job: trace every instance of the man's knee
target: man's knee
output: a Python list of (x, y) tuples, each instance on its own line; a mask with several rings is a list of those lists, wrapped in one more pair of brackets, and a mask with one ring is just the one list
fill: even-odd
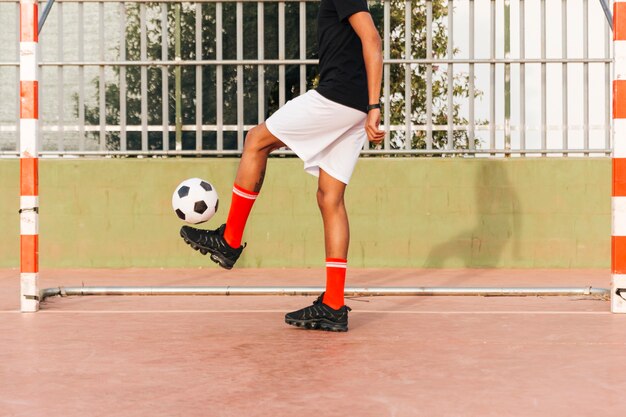
[(258, 125), (249, 130), (247, 134), (244, 145), (244, 151), (259, 152), (263, 152), (268, 154), (282, 145), (263, 125)]
[(263, 145), (262, 144), (262, 136), (259, 131), (259, 127), (255, 125), (252, 129), (247, 132), (244, 145), (244, 150), (254, 151), (258, 151), (262, 149)]
[(317, 193), (317, 198), (318, 206), (323, 210), (330, 210), (342, 207), (344, 203), (343, 198), (343, 193), (339, 193), (331, 192), (322, 188), (318, 188)]

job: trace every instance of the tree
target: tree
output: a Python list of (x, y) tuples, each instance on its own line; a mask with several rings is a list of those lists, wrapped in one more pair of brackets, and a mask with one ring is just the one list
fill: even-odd
[[(432, 88), (432, 115), (434, 124), (446, 124), (450, 116), (455, 124), (468, 123), (460, 116), (458, 99), (469, 97), (467, 74), (457, 74), (453, 81), (453, 95), (456, 100), (452, 109), (447, 108), (447, 73), (433, 65)], [(404, 112), (405, 70), (403, 65), (390, 65), (390, 72), (390, 123), (404, 125)], [(447, 3), (442, 0), (432, 0), (432, 58), (446, 58), (448, 37), (444, 23), (448, 13)], [(139, 66), (127, 66), (126, 71), (127, 97), (127, 124), (141, 124), (141, 70)], [(147, 73), (148, 124), (162, 124), (162, 69), (149, 66)], [(195, 7), (183, 2), (180, 13), (181, 59), (186, 60), (196, 59), (195, 32)], [(216, 124), (216, 68), (213, 64), (202, 67), (203, 87), (203, 109), (202, 120), (204, 124)], [(299, 3), (285, 3), (285, 57), (296, 60), (299, 56)], [(404, 57), (404, 0), (390, 0), (391, 43), (390, 56), (396, 58)], [(256, 66), (245, 66), (244, 71), (244, 124), (257, 124), (258, 83)], [(412, 57), (426, 58), (426, 3), (414, 0), (412, 20)], [(182, 78), (182, 90), (181, 103), (183, 124), (195, 124), (195, 66), (181, 66)], [(415, 124), (426, 124), (426, 80), (424, 68), (414, 70), (411, 79), (412, 100), (411, 117)], [(237, 107), (237, 82), (235, 66), (225, 66), (223, 70), (223, 108), (225, 124), (235, 124)], [(265, 59), (278, 59), (278, 4), (271, 2), (264, 4), (265, 33), (264, 39)], [(202, 59), (216, 60), (215, 35), (216, 4), (202, 3)], [(243, 3), (244, 59), (257, 59), (257, 3)], [(127, 8), (126, 45), (127, 60), (140, 60), (140, 25), (138, 4), (129, 4)], [(223, 3), (223, 59), (236, 59), (236, 3)], [(149, 16), (155, 16), (147, 20), (147, 59), (161, 60), (161, 38), (160, 5), (148, 4)], [(119, 78), (121, 69), (114, 67), (118, 82), (105, 84), (106, 123), (112, 125), (120, 124)], [(265, 66), (265, 108), (267, 117), (279, 107), (278, 66)], [(306, 6), (307, 59), (317, 59), (316, 18), (319, 2), (309, 2)], [(299, 95), (299, 66), (286, 66), (286, 100)], [(165, 3), (168, 19), (168, 58), (173, 60), (175, 35), (175, 5)], [(168, 69), (168, 124), (174, 124), (175, 111), (174, 68)], [(370, 8), (374, 21), (382, 35), (384, 7), (382, 3), (371, 3)], [(306, 88), (314, 88), (319, 78), (318, 67), (309, 65), (306, 71)], [(468, 148), (469, 139), (466, 131), (455, 131), (453, 148), (458, 149)], [(127, 132), (128, 149), (141, 149), (141, 132)], [(149, 132), (149, 149), (163, 149), (162, 132)], [(411, 140), (413, 149), (426, 149), (425, 132), (413, 132)], [(446, 145), (448, 132), (433, 132), (433, 149), (443, 149)], [(86, 123), (98, 124), (100, 109), (96, 106), (85, 108)], [(203, 132), (203, 149), (216, 149), (216, 132)], [(236, 132), (224, 132), (224, 149), (237, 149)], [(119, 132), (109, 132), (106, 147), (111, 150), (119, 150)], [(183, 149), (195, 149), (195, 132), (183, 132)], [(406, 139), (404, 131), (392, 133), (391, 144), (393, 148), (402, 147)], [(169, 132), (170, 149), (174, 148), (174, 132)], [(95, 78), (94, 82), (99, 88), (99, 80)]]

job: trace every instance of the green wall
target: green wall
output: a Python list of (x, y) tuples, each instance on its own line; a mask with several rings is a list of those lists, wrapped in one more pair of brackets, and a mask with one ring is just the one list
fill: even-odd
[[(346, 196), (351, 225), (352, 239), (349, 256), (349, 265), (359, 267), (503, 267), (565, 268), (608, 267), (610, 263), (610, 159), (568, 158), (484, 159), (435, 158), (361, 158)], [(210, 264), (210, 260), (187, 247), (177, 235), (181, 223), (171, 209), (171, 193), (182, 179), (198, 176), (210, 180), (221, 194), (220, 211), (207, 227), (215, 227), (226, 220), (232, 184), (239, 159), (230, 158), (194, 159), (118, 159), (42, 160), (40, 164), (40, 261), (42, 267), (192, 267)], [(239, 264), (246, 267), (303, 267), (323, 265), (323, 246), (322, 225), (315, 198), (315, 178), (304, 173), (299, 159), (274, 158), (270, 160), (264, 189), (254, 207), (244, 239), (250, 242)], [(0, 160), (0, 267), (18, 266), (19, 218), (18, 160)]]

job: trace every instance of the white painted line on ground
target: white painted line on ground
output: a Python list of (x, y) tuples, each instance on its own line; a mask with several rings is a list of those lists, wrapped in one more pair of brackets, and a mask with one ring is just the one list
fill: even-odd
[[(350, 314), (359, 314), (363, 313), (370, 314), (426, 314), (435, 315), (439, 314), (444, 315), (493, 315), (497, 314), (518, 315), (598, 315), (613, 314), (609, 311), (505, 311), (431, 311), (427, 310), (421, 311), (404, 310), (398, 311), (358, 310)], [(286, 310), (40, 310), (38, 314), (140, 314), (165, 314), (169, 313), (176, 314), (221, 314), (276, 313), (286, 313)], [(0, 314), (7, 314), (22, 313), (18, 310), (10, 310), (6, 311), (0, 311)]]

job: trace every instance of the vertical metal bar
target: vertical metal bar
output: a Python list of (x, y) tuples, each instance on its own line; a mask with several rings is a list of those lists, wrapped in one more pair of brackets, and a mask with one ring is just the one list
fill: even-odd
[[(453, 128), (454, 120), (453, 84), (453, 64), (448, 62), (447, 67), (447, 106), (448, 110), (447, 121), (447, 138), (446, 149), (454, 149), (454, 132)], [(453, 15), (454, 14), (453, 9), (454, 9), (453, 0), (448, 0), (448, 32), (447, 55), (448, 59), (452, 60), (454, 56), (453, 23), (454, 22)]]
[[(84, 66), (81, 64), (78, 68), (79, 92), (78, 96), (79, 140), (79, 151), (85, 151), (85, 93)], [(78, 58), (80, 62), (84, 62), (84, 3), (78, 3)]]
[[(496, 98), (495, 73), (495, 63), (490, 63), (490, 94), (489, 117), (490, 145), (490, 149), (496, 149), (496, 131), (495, 102)], [(493, 61), (496, 57), (496, 17), (495, 0), (490, 0), (490, 58)]]
[[(426, 149), (432, 149), (433, 145), (432, 118), (432, 64), (428, 62), (426, 70)], [(426, 0), (426, 59), (431, 60), (433, 56), (432, 43), (432, 0)]]
[[(141, 147), (142, 151), (148, 151), (147, 112), (148, 114), (147, 97), (148, 92), (147, 85), (147, 66), (142, 65), (140, 69), (141, 113)], [(145, 3), (140, 3), (140, 59), (143, 61), (147, 60), (147, 38), (146, 15), (146, 7)]]
[[(605, 65), (605, 76), (604, 78), (605, 94), (605, 149), (611, 149), (611, 132), (612, 128), (611, 93), (612, 82), (611, 73), (611, 63), (607, 62)], [(604, 58), (611, 58), (612, 35), (609, 23), (605, 19), (604, 25), (605, 33), (604, 37), (605, 45)], [(608, 152), (604, 155), (610, 156), (612, 152)]]
[[(405, 149), (410, 150), (412, 147), (412, 96), (412, 69), (410, 63), (406, 63), (405, 66), (405, 145)], [(406, 0), (405, 5), (405, 59), (412, 59), (412, 0)]]
[(20, 312), (36, 312), (39, 308), (38, 288), (39, 270), (39, 261), (38, 257), (39, 249), (39, 218), (38, 214), (39, 202), (38, 179), (39, 143), (39, 105), (37, 92), (38, 72), (38, 6), (36, 2), (25, 0), (20, 3), (20, 37), (19, 42), (20, 52), (19, 69), (20, 99), (20, 147), (19, 151), (20, 163), (20, 217)]
[[(126, 66), (120, 66), (119, 71), (119, 91), (120, 113), (119, 119), (120, 127), (120, 151), (127, 151), (127, 134), (126, 130), (127, 112), (127, 97)], [(126, 4), (122, 1), (119, 5), (120, 31), (120, 43), (119, 47), (120, 53), (120, 58), (123, 62), (127, 59), (126, 55)]]
[[(604, 125), (605, 130), (610, 129), (610, 134), (613, 140), (611, 157), (612, 165), (612, 176), (611, 181), (612, 185), (611, 224), (611, 263), (612, 283), (610, 292), (611, 296), (611, 313), (626, 313), (626, 304), (624, 294), (619, 292), (626, 288), (626, 251), (624, 247), (626, 236), (626, 214), (624, 208), (624, 200), (626, 196), (623, 185), (626, 180), (624, 169), (624, 159), (626, 152), (624, 126), (625, 116), (623, 110), (626, 103), (624, 99), (625, 91), (623, 82), (626, 69), (624, 58), (624, 47), (626, 43), (624, 39), (624, 25), (626, 21), (623, 10), (626, 5), (625, 0), (615, 0), (613, 20), (614, 35), (612, 40), (613, 64), (613, 74), (612, 79), (604, 79), (605, 88), (611, 85), (613, 89), (612, 112), (611, 116), (613, 124)], [(609, 32), (607, 27), (605, 33), (605, 41), (609, 40)], [(612, 52), (605, 47), (605, 56)]]
[[(203, 87), (202, 66), (197, 64), (195, 69), (196, 75), (196, 104), (195, 108), (196, 130), (196, 151), (202, 151), (202, 143), (203, 133), (202, 129), (203, 121)], [(195, 8), (195, 44), (196, 46), (195, 51), (196, 59), (201, 60), (203, 55), (202, 50), (202, 3), (196, 3)]]
[[(541, 149), (544, 150), (547, 148), (547, 94), (546, 67), (546, 63), (542, 61), (541, 68)], [(546, 0), (541, 0), (541, 15), (540, 19), (541, 29), (541, 59), (546, 60)], [(546, 156), (546, 153), (542, 153), (542, 156)]]
[[(20, 127), (21, 109), (20, 86), (20, 66), (18, 65), (15, 69), (16, 83), (15, 81), (16, 91), (16, 125), (15, 148), (16, 151), (19, 152), (21, 148), (20, 139), (21, 132)], [(15, 31), (16, 37), (14, 45), (16, 45), (16, 61), (20, 62), (21, 58), (20, 49), (21, 51), (20, 37), (20, 33), (19, 26)], [(21, 15), (20, 4), (19, 2), (15, 2), (15, 15), (14, 22), (20, 22)]]
[[(526, 57), (526, 21), (525, 0), (520, 0), (519, 7), (519, 26), (520, 36), (519, 43), (520, 59), (522, 62), (520, 65), (520, 80), (519, 82), (520, 90), (519, 94), (520, 98), (520, 149), (526, 150), (526, 64), (523, 62)], [(521, 156), (526, 156), (526, 154), (522, 152)]]
[[(175, 138), (176, 150), (182, 150), (182, 69), (180, 65), (176, 65), (174, 70), (175, 82)], [(182, 60), (181, 55), (181, 13), (182, 3), (175, 3), (174, 6), (175, 12), (174, 35), (174, 59), (177, 63)]]
[[(216, 65), (216, 113), (217, 135), (217, 150), (222, 152), (223, 148), (223, 65)], [(223, 23), (223, 2), (216, 2), (216, 59), (220, 62), (223, 58), (223, 43), (222, 39)]]
[[(285, 2), (281, 1), (278, 5), (278, 22), (279, 44), (279, 60), (285, 60)], [(283, 106), (285, 102), (285, 65), (281, 64), (279, 67), (279, 106)]]
[[(583, 149), (589, 149), (589, 65), (586, 61), (583, 65), (583, 133)], [(586, 60), (589, 58), (589, 4), (588, 0), (583, 0), (583, 59)], [(590, 155), (586, 153), (585, 156)]]
[[(106, 107), (105, 88), (106, 84), (105, 75), (105, 66), (100, 64), (99, 69), (99, 150), (103, 152), (106, 148)], [(104, 2), (99, 2), (99, 9), (98, 13), (99, 19), (99, 58), (102, 63), (104, 60), (104, 51), (105, 47), (104, 32)]]
[(43, 133), (43, 127), (46, 122), (44, 108), (46, 108), (45, 98), (47, 93), (47, 89), (43, 88), (45, 81), (45, 75), (46, 73), (40, 65), (44, 60), (46, 48), (45, 49), (46, 37), (43, 36), (38, 38), (38, 66), (37, 72), (39, 89), (38, 87), (38, 106), (42, 107), (39, 112), (39, 116), (37, 130), (38, 143), (41, 147), (39, 150), (45, 146), (45, 140), (46, 138)]
[[(243, 152), (244, 134), (243, 129), (244, 107), (244, 101), (243, 86), (244, 82), (243, 65), (237, 65), (237, 134), (238, 150)], [(242, 61), (243, 57), (243, 2), (236, 2), (236, 49), (237, 59)]]
[[(263, 122), (265, 118), (265, 89), (264, 66), (265, 65), (261, 64), (258, 67), (258, 76), (257, 80), (258, 84), (258, 122), (259, 124)], [(264, 60), (264, 3), (260, 1), (257, 5), (257, 38), (258, 60)]]
[[(162, 89), (162, 134), (163, 150), (169, 150), (169, 72), (169, 68), (166, 64), (161, 67)], [(161, 3), (161, 59), (164, 61), (168, 60), (168, 25), (168, 3)]]
[[(510, 151), (511, 147), (511, 78), (511, 64), (507, 63), (504, 66), (504, 93), (505, 109), (504, 116), (505, 120), (504, 133), (504, 147), (506, 151)], [(511, 41), (511, 33), (510, 4), (510, 0), (504, 0), (504, 55), (505, 59), (510, 59)], [(505, 157), (510, 157), (510, 153), (505, 152)]]
[[(302, 0), (299, 4), (299, 52), (300, 60), (305, 60), (306, 58), (306, 2)], [(300, 68), (300, 94), (304, 94), (306, 91), (306, 65), (301, 63)]]
[[(385, 128), (384, 149), (389, 151), (390, 147), (390, 115), (391, 111), (390, 106), (390, 68), (389, 64), (384, 64), (383, 75), (383, 91), (385, 103), (384, 104), (384, 114), (383, 116)], [(390, 50), (391, 46), (390, 39), (390, 1), (384, 1), (384, 14), (383, 18), (384, 32), (383, 36), (384, 48), (384, 60), (387, 61), (390, 57)]]
[[(569, 149), (568, 136), (568, 65), (566, 61), (562, 65), (562, 148), (565, 150)], [(566, 60), (568, 56), (567, 29), (567, 0), (562, 0), (561, 5), (562, 37), (562, 58)], [(563, 153), (563, 156), (568, 156), (568, 153)]]
[[(59, 152), (64, 152), (64, 81), (63, 66), (61, 65), (57, 67), (57, 93), (58, 115), (58, 141), (57, 148)], [(64, 32), (63, 29), (63, 4), (59, 3), (57, 6), (57, 53), (57, 58), (59, 61), (63, 61), (64, 52), (63, 37)]]
[[(470, 62), (469, 67), (469, 112), (468, 116), (469, 120), (468, 139), (469, 149), (474, 151), (475, 147), (475, 71), (474, 64)], [(475, 15), (474, 1), (469, 1), (469, 29), (468, 38), (469, 48), (468, 55), (470, 60), (473, 60), (475, 56)]]

